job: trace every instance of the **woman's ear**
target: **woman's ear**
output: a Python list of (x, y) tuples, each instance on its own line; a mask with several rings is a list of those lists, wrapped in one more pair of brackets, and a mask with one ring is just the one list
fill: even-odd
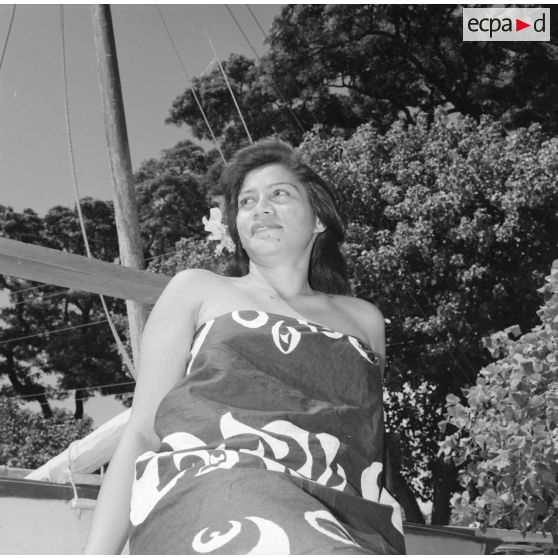
[(316, 222), (314, 230), (314, 232), (319, 233), (323, 232), (327, 229), (326, 228), (322, 223), (318, 217), (316, 217)]

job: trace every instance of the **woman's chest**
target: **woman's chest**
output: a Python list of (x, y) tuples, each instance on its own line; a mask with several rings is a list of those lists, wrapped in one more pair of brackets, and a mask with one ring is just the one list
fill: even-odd
[(349, 306), (341, 304), (332, 297), (325, 295), (302, 297), (287, 301), (267, 293), (262, 293), (255, 290), (251, 292), (247, 289), (221, 289), (217, 292), (209, 292), (200, 305), (197, 320), (197, 327), (220, 315), (240, 310), (252, 310), (281, 315), (322, 325), (333, 330), (366, 339), (368, 333), (363, 331)]

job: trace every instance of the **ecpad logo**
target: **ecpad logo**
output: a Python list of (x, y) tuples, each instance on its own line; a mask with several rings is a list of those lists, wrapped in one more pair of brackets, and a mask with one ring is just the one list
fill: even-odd
[(463, 41), (550, 41), (550, 8), (463, 8)]

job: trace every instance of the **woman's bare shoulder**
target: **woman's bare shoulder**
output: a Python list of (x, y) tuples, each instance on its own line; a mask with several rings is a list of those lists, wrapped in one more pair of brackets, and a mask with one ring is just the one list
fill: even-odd
[(383, 322), (384, 318), (382, 313), (378, 307), (369, 301), (349, 295), (333, 295), (335, 304), (349, 311), (350, 314), (356, 317), (361, 316), (366, 320), (379, 321)]
[(158, 300), (159, 306), (164, 301), (177, 304), (177, 308), (184, 310), (183, 306), (194, 307), (198, 307), (206, 296), (221, 284), (223, 277), (211, 271), (195, 268), (197, 269), (188, 269), (177, 272), (170, 280)]
[(357, 324), (364, 340), (367, 341), (371, 348), (383, 355), (385, 354), (385, 322), (384, 317), (381, 311), (377, 306), (370, 302), (356, 297), (345, 295), (334, 295), (334, 302), (343, 312), (347, 313), (352, 320)]
[(168, 285), (175, 285), (177, 289), (183, 288), (194, 289), (199, 289), (206, 290), (215, 286), (222, 286), (226, 285), (229, 278), (208, 270), (196, 268), (191, 269), (186, 269), (178, 272), (174, 275)]

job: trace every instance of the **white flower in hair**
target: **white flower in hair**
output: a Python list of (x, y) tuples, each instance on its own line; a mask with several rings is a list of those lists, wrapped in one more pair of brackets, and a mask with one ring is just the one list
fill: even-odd
[(215, 248), (216, 255), (221, 255), (222, 251), (225, 250), (230, 253), (235, 252), (235, 246), (228, 232), (228, 228), (222, 221), (222, 215), (221, 211), (218, 207), (210, 208), (210, 215), (208, 220), (205, 216), (202, 219), (205, 231), (210, 233), (208, 240), (220, 241)]

